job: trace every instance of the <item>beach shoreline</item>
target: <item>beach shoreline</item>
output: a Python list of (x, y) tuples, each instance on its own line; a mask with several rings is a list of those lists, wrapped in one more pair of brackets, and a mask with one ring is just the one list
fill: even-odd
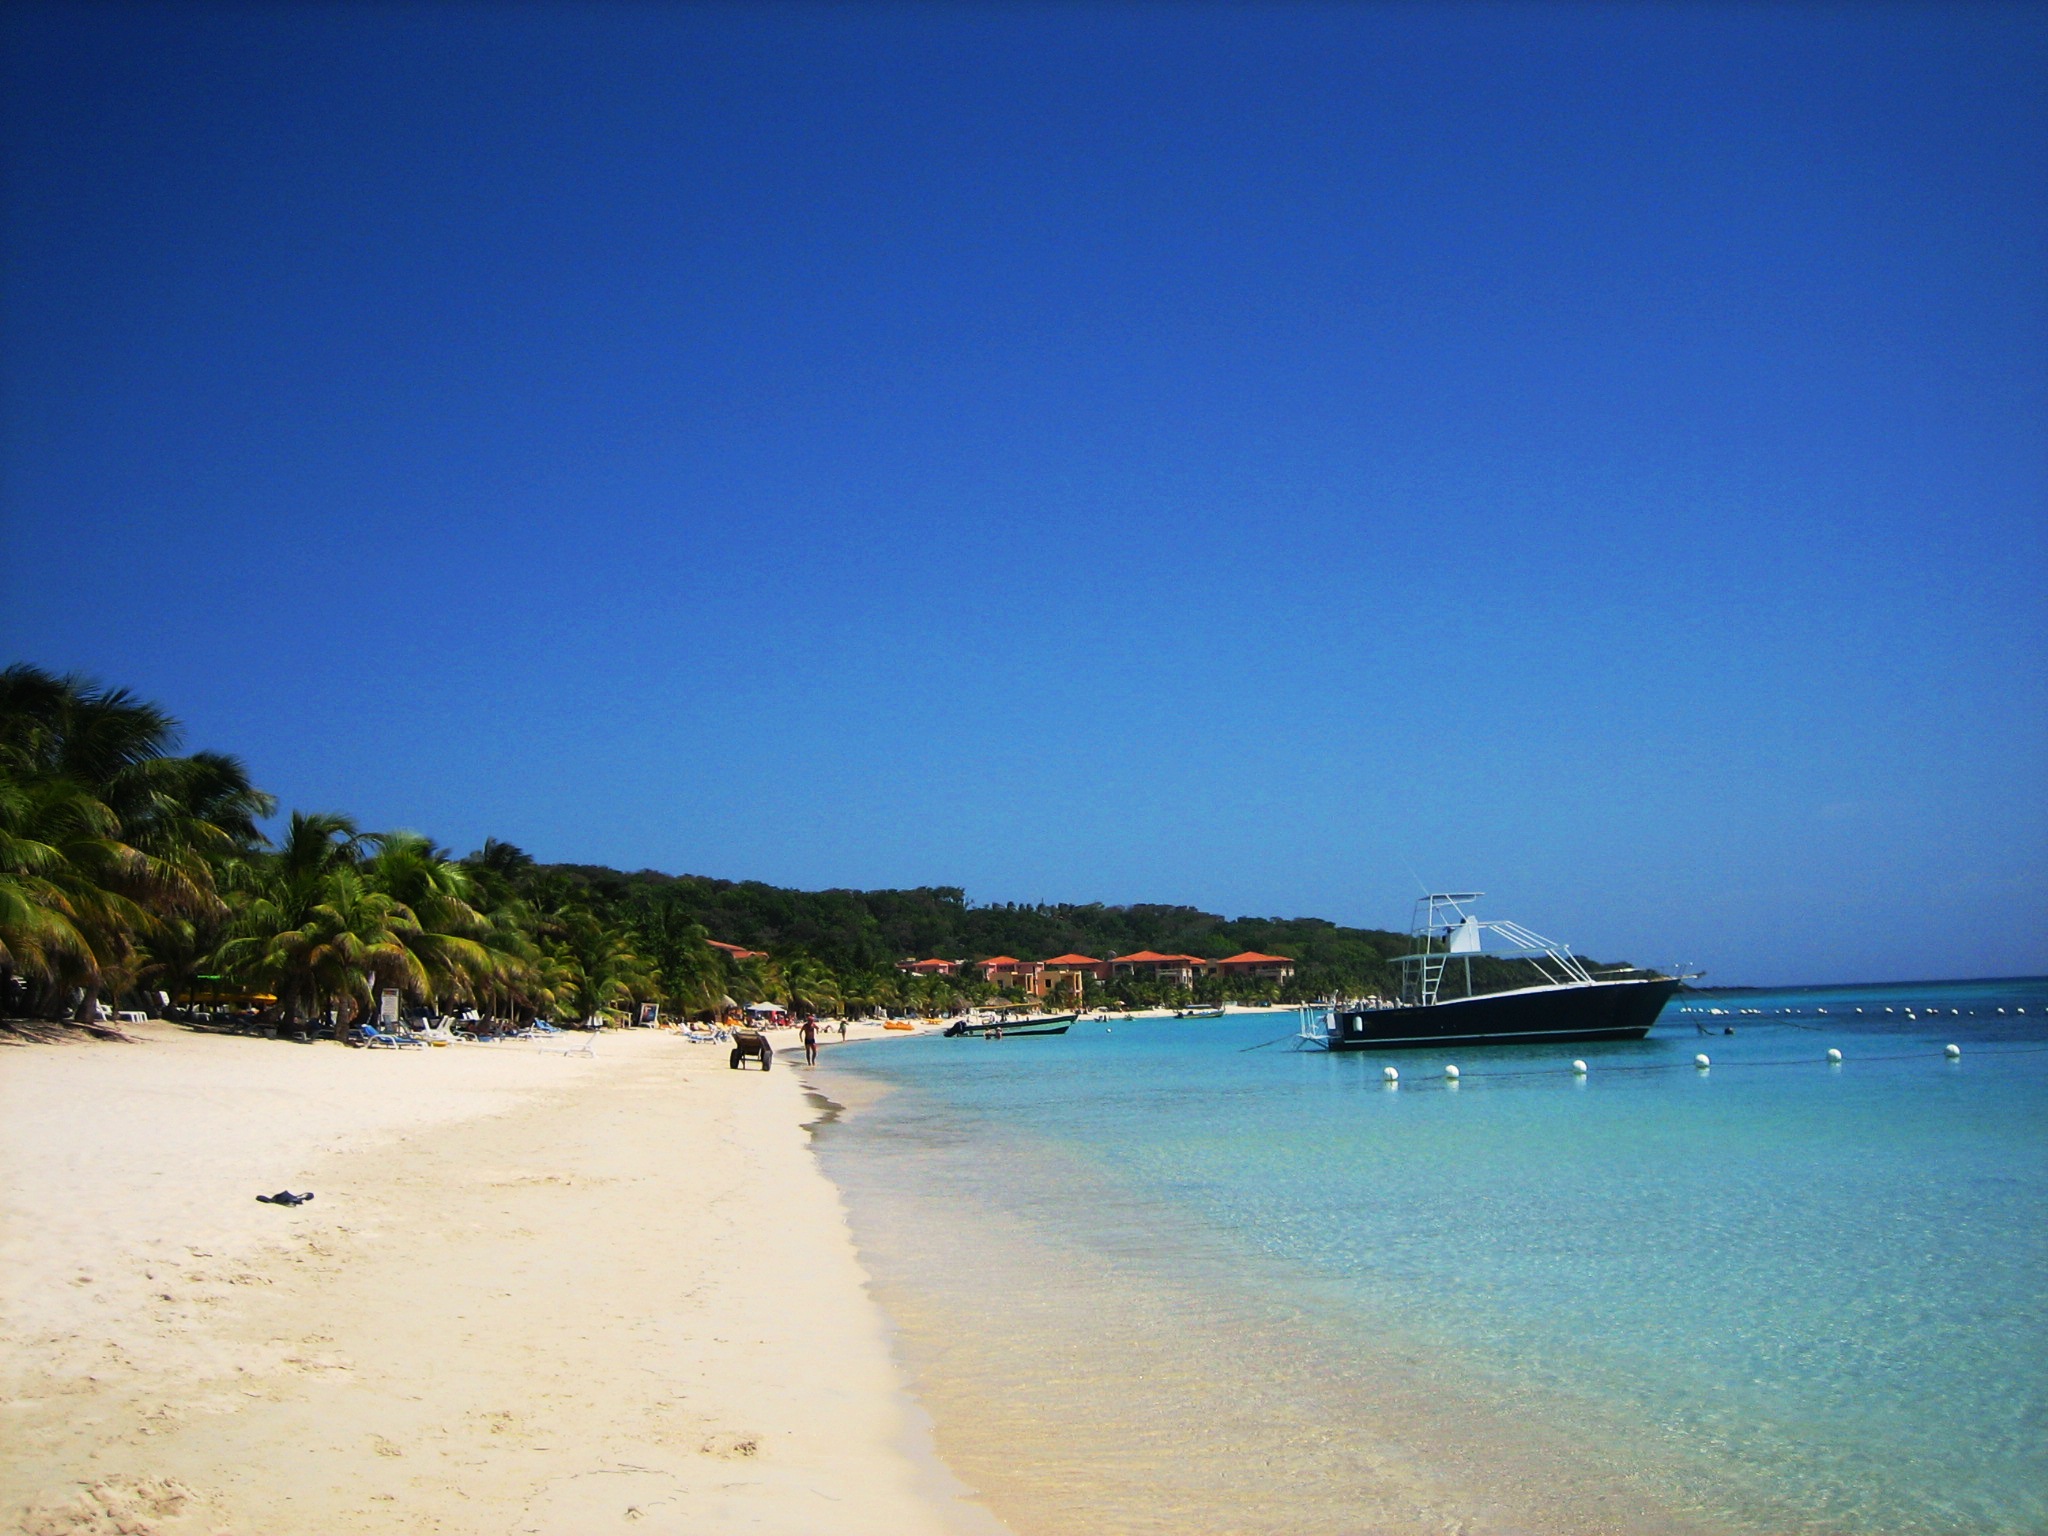
[[(95, 1041), (0, 1050), (0, 1259), (5, 1259), (5, 1451), (0, 1453), (0, 1504), (19, 1528), (43, 1536), (83, 1532), (510, 1531), (562, 1536), (627, 1519), (640, 1531), (978, 1533), (1000, 1529), (938, 1462), (928, 1421), (908, 1396), (834, 1189), (817, 1166), (806, 1127), (819, 1115), (782, 1050), (775, 1072), (729, 1071), (724, 1050), (661, 1032), (606, 1032), (588, 1058), (529, 1042), (390, 1053), (210, 1035), (152, 1023), (131, 1043)], [(295, 1209), (255, 1201), (283, 1187), (316, 1195)]]

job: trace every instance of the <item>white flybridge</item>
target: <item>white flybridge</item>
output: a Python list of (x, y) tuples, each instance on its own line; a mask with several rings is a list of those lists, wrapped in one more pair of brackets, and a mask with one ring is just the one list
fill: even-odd
[(1570, 950), (1510, 920), (1483, 920), (1466, 908), (1485, 897), (1483, 892), (1430, 894), (1418, 899), (1411, 934), (1422, 942), (1419, 950), (1395, 960), (1401, 971), (1401, 1004), (1415, 1006), (1438, 1003), (1443, 975), (1453, 959), (1463, 957), (1464, 996), (1472, 995), (1471, 957), (1484, 954), (1483, 934), (1492, 933), (1507, 941), (1516, 953), (1503, 957), (1526, 961), (1547, 985), (1594, 985), (1594, 977)]
[[(1535, 1044), (1643, 1038), (1679, 983), (1677, 979), (1628, 967), (1596, 976), (1570, 949), (1507, 919), (1482, 919), (1471, 909), (1484, 892), (1429, 893), (1417, 900), (1411, 952), (1395, 960), (1400, 975), (1399, 1000), (1390, 1004), (1340, 1005), (1311, 1016), (1303, 1031), (1308, 1042), (1335, 1051), (1413, 1047), (1445, 1042), (1469, 1044)], [(1527, 967), (1528, 984), (1477, 990), (1473, 960), (1484, 956), (1498, 982), (1500, 962)], [(1485, 941), (1490, 934), (1505, 942), (1490, 952)], [(1453, 995), (1445, 996), (1446, 977), (1452, 978)]]

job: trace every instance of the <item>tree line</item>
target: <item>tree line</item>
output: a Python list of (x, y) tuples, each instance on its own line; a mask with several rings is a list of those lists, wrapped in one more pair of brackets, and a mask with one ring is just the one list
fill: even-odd
[[(958, 977), (904, 975), (904, 958), (1044, 958), (1071, 951), (1102, 958), (1144, 949), (1216, 959), (1248, 949), (1291, 956), (1297, 975), (1286, 985), (1207, 975), (1196, 983), (1195, 1000), (1279, 1001), (1391, 991), (1404, 936), (1308, 918), (1230, 918), (1175, 905), (971, 904), (960, 887), (812, 892), (695, 876), (544, 863), (496, 839), (461, 858), (414, 831), (368, 831), (344, 814), (294, 811), (276, 825), (277, 805), (233, 755), (180, 751), (179, 725), (158, 705), (90, 680), (17, 664), (0, 671), (0, 1010), (15, 1016), (93, 1018), (101, 1004), (207, 1006), (244, 1002), (281, 1025), (321, 1019), (341, 1028), (374, 1012), (379, 992), (394, 989), (414, 1008), (577, 1023), (619, 1017), (649, 1002), (688, 1015), (767, 1000), (800, 1012), (948, 1011), (1006, 996), (970, 969)], [(1091, 983), (1090, 1001), (1135, 1006), (1188, 999), (1188, 992), (1146, 979)], [(713, 946), (714, 939), (765, 953), (742, 961)]]

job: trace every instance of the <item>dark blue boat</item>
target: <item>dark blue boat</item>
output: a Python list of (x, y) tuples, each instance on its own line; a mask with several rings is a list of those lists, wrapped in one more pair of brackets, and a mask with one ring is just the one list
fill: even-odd
[[(1414, 952), (1398, 958), (1402, 990), (1398, 1000), (1332, 1004), (1311, 1013), (1302, 1028), (1305, 1043), (1334, 1051), (1412, 1048), (1437, 1044), (1486, 1045), (1577, 1043), (1644, 1038), (1681, 979), (1629, 968), (1595, 975), (1568, 949), (1507, 920), (1482, 920), (1465, 909), (1484, 893), (1434, 893), (1418, 899)], [(1475, 991), (1472, 961), (1485, 953), (1482, 939), (1488, 933), (1507, 940), (1513, 952), (1487, 958), (1512, 960), (1533, 970), (1530, 984)]]

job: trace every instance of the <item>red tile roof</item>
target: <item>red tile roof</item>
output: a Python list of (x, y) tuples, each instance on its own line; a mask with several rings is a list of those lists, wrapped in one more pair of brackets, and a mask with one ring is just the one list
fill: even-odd
[(725, 952), (738, 961), (759, 957), (765, 959), (767, 952), (751, 950), (738, 945), (707, 939), (706, 941), (710, 947)]
[(1013, 966), (1022, 963), (1017, 958), (1004, 955), (990, 957), (979, 962), (982, 966), (989, 966), (1008, 965)]
[(1075, 966), (1084, 965), (1093, 966), (1105, 963), (1097, 959), (1083, 955), (1068, 953), (1043, 962), (1048, 966)]
[(1223, 965), (1242, 964), (1294, 964), (1293, 958), (1247, 951), (1230, 957), (1216, 963)]
[(1151, 964), (1178, 963), (1204, 966), (1212, 963), (1200, 957), (1180, 954), (1162, 954), (1146, 950), (1123, 956), (1113, 957), (1113, 963), (1128, 963)]

